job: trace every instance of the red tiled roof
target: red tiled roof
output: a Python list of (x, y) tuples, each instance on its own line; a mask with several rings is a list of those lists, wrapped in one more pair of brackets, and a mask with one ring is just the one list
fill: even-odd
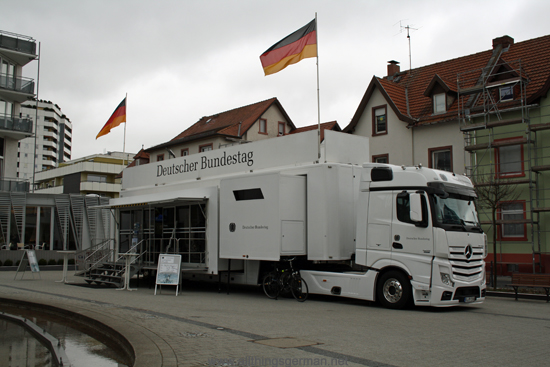
[(433, 123), (443, 121), (456, 119), (458, 115), (458, 109), (462, 107), (457, 99), (447, 108), (447, 112), (443, 114), (433, 114), (431, 97), (425, 95), (430, 84), (442, 82), (450, 89), (449, 93), (455, 95), (460, 90), (478, 85), (483, 69), (488, 66), (501, 65), (508, 62), (512, 70), (520, 70), (528, 80), (526, 87), (527, 103), (531, 103), (547, 93), (550, 88), (550, 36), (544, 36), (538, 38), (512, 44), (500, 54), (501, 48), (493, 49), (473, 54), (398, 73), (391, 77), (373, 77), (351, 122), (343, 131), (352, 131), (362, 115), (375, 88), (379, 88), (391, 107), (401, 120), (413, 124)]
[[(320, 124), (321, 134), (321, 141), (325, 140), (324, 139), (324, 131), (326, 130), (341, 131), (340, 127), (336, 121), (331, 121), (333, 122), (328, 122)], [(295, 129), (288, 134), (295, 134), (318, 129), (318, 125), (316, 123), (315, 125), (311, 125)]]
[[(133, 161), (126, 167), (132, 167), (136, 166), (138, 161), (141, 164), (149, 163), (150, 158), (150, 154), (147, 152), (142, 148), (133, 158)], [(121, 173), (115, 177), (119, 178), (123, 176), (123, 171), (121, 171)]]
[(147, 161), (150, 157), (150, 154), (147, 152), (142, 148), (134, 157), (134, 160), (139, 159), (147, 159)]
[(290, 125), (292, 131), (296, 127), (276, 97), (270, 99), (216, 114), (202, 117), (201, 119), (184, 131), (172, 139), (167, 142), (148, 148), (147, 151), (169, 147), (184, 141), (194, 141), (217, 135), (230, 136), (230, 137), (241, 138), (264, 113), (272, 106), (276, 106), (279, 110), (288, 124)]
[(173, 141), (197, 135), (202, 135), (206, 133), (213, 133), (237, 137), (241, 137), (262, 115), (267, 109), (273, 105), (277, 105), (287, 119), (288, 123), (294, 125), (276, 98), (272, 98), (267, 100), (246, 106), (240, 107), (235, 109), (204, 117), (170, 141)]

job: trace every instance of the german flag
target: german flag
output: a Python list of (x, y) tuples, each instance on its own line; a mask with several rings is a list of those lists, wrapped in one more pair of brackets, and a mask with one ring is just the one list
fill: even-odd
[(316, 57), (317, 53), (316, 19), (314, 19), (305, 26), (281, 40), (272, 46), (261, 55), (260, 59), (266, 76), (280, 71), (290, 65), (298, 62), (305, 58)]
[(123, 122), (126, 122), (126, 98), (125, 97), (121, 103), (118, 106), (113, 113), (107, 122), (103, 127), (96, 137), (96, 139), (102, 136), (107, 134), (114, 128), (118, 126)]

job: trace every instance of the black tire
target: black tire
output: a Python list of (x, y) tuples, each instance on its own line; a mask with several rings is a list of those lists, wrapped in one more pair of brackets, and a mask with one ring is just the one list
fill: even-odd
[(407, 277), (402, 272), (396, 271), (389, 271), (381, 276), (377, 284), (377, 299), (383, 307), (391, 309), (402, 309), (411, 303), (412, 299), (411, 285)]
[(280, 291), (279, 282), (276, 275), (272, 273), (269, 273), (263, 278), (262, 285), (263, 290), (267, 297), (271, 299), (276, 299), (278, 296)]
[(292, 276), (290, 272), (286, 271), (280, 274), (280, 279), (279, 284), (280, 286), (279, 291), (279, 295), (285, 297), (290, 298), (291, 296), (291, 283), (292, 279), (291, 278)]
[(300, 302), (304, 302), (307, 298), (309, 293), (307, 284), (302, 278), (298, 276), (299, 277), (293, 277), (291, 280), (290, 286), (291, 292), (293, 296), (296, 300)]

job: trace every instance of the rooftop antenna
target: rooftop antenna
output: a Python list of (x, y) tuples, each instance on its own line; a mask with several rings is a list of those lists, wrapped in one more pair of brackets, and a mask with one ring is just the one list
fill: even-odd
[(403, 26), (402, 23), (404, 20), (408, 20), (406, 19), (399, 21), (400, 28), (400, 32), (398, 33), (402, 33), (406, 28), (408, 42), (409, 48), (409, 73), (412, 68), (411, 53), (411, 42), (410, 31), (413, 30), (413, 31), (418, 30), (418, 28), (414, 28), (409, 25)]

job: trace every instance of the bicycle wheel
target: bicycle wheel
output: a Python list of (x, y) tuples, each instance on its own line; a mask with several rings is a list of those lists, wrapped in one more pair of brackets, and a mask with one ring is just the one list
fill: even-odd
[(280, 275), (279, 288), (279, 295), (285, 297), (291, 297), (291, 286), (290, 286), (292, 278), (291, 279), (292, 274), (288, 272), (284, 272)]
[(301, 277), (297, 276), (298, 277), (293, 277), (291, 281), (290, 286), (292, 294), (297, 301), (302, 302), (306, 300), (308, 296), (309, 293), (307, 284)]
[(267, 297), (271, 299), (276, 299), (280, 292), (279, 283), (276, 275), (272, 273), (268, 273), (263, 279), (262, 284), (263, 290)]

